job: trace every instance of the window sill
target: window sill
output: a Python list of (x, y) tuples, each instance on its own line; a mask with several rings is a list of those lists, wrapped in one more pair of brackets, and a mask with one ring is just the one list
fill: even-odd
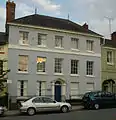
[(36, 74), (46, 75), (48, 73), (44, 72), (36, 72)]
[(28, 97), (24, 96), (19, 96), (15, 99), (28, 99)]
[(88, 53), (93, 53), (94, 54), (96, 52), (87, 50)]
[(22, 44), (18, 43), (22, 46), (29, 46), (29, 44)]
[(61, 76), (65, 74), (62, 73), (54, 73), (54, 75), (59, 76), (60, 75)]
[(114, 63), (111, 63), (107, 62), (108, 65), (114, 65)]
[(54, 47), (57, 49), (65, 49), (62, 47)]
[(72, 76), (76, 77), (79, 77), (81, 75), (77, 74), (70, 74), (70, 76), (74, 77)]
[(48, 47), (45, 45), (36, 45), (39, 47), (44, 48)]
[(91, 77), (92, 78), (96, 76), (92, 75), (86, 75), (86, 77)]
[(17, 73), (20, 74), (29, 74), (29, 72), (18, 71)]
[(72, 51), (76, 51), (79, 52), (81, 50), (77, 49), (71, 48)]

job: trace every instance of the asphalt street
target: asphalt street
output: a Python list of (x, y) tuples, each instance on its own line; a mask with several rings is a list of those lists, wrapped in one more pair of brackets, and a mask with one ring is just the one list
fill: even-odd
[(75, 111), (67, 113), (40, 113), (34, 116), (23, 115), (17, 116), (1, 117), (0, 120), (116, 120), (116, 108), (111, 108), (113, 109), (108, 109), (92, 110), (85, 110)]

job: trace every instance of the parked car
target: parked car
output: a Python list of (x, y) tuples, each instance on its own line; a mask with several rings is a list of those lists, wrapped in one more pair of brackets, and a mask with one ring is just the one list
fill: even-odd
[(3, 116), (7, 109), (5, 108), (7, 107), (0, 106), (0, 116)]
[(35, 112), (44, 111), (60, 111), (64, 113), (65, 113), (71, 110), (71, 105), (69, 103), (63, 102), (58, 102), (54, 100), (52, 100), (52, 99), (48, 97), (44, 97), (38, 96), (39, 97), (34, 97), (27, 100), (28, 101), (20, 102), (19, 108), (21, 113), (28, 113), (28, 115), (32, 115), (31, 116), (35, 114), (37, 113)]
[(110, 92), (98, 91), (94, 91), (96, 92), (89, 92), (85, 93), (82, 99), (82, 101), (84, 108), (89, 109), (94, 109), (92, 108), (97, 109), (105, 107), (115, 107), (116, 105), (116, 95)]

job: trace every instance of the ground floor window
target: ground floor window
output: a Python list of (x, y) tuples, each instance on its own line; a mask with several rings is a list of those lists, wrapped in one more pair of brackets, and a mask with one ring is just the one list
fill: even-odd
[(39, 96), (44, 96), (46, 93), (46, 81), (37, 81), (37, 93), (35, 93)]
[(17, 91), (17, 95), (20, 96), (27, 96), (27, 85), (28, 81), (26, 80), (19, 80), (17, 83), (17, 89), (18, 87)]
[(79, 96), (79, 83), (77, 82), (71, 82), (70, 85), (70, 91), (71, 89), (70, 94), (71, 99), (75, 99), (79, 97), (78, 94)]

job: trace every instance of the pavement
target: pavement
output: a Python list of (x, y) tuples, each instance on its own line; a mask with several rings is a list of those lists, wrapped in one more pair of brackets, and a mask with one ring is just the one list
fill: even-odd
[[(16, 116), (20, 115), (20, 112), (17, 110), (9, 110), (11, 111), (7, 111), (5, 114), (5, 116)], [(83, 109), (83, 106), (77, 105), (79, 106), (72, 106), (72, 110), (70, 111), (77, 111)]]

